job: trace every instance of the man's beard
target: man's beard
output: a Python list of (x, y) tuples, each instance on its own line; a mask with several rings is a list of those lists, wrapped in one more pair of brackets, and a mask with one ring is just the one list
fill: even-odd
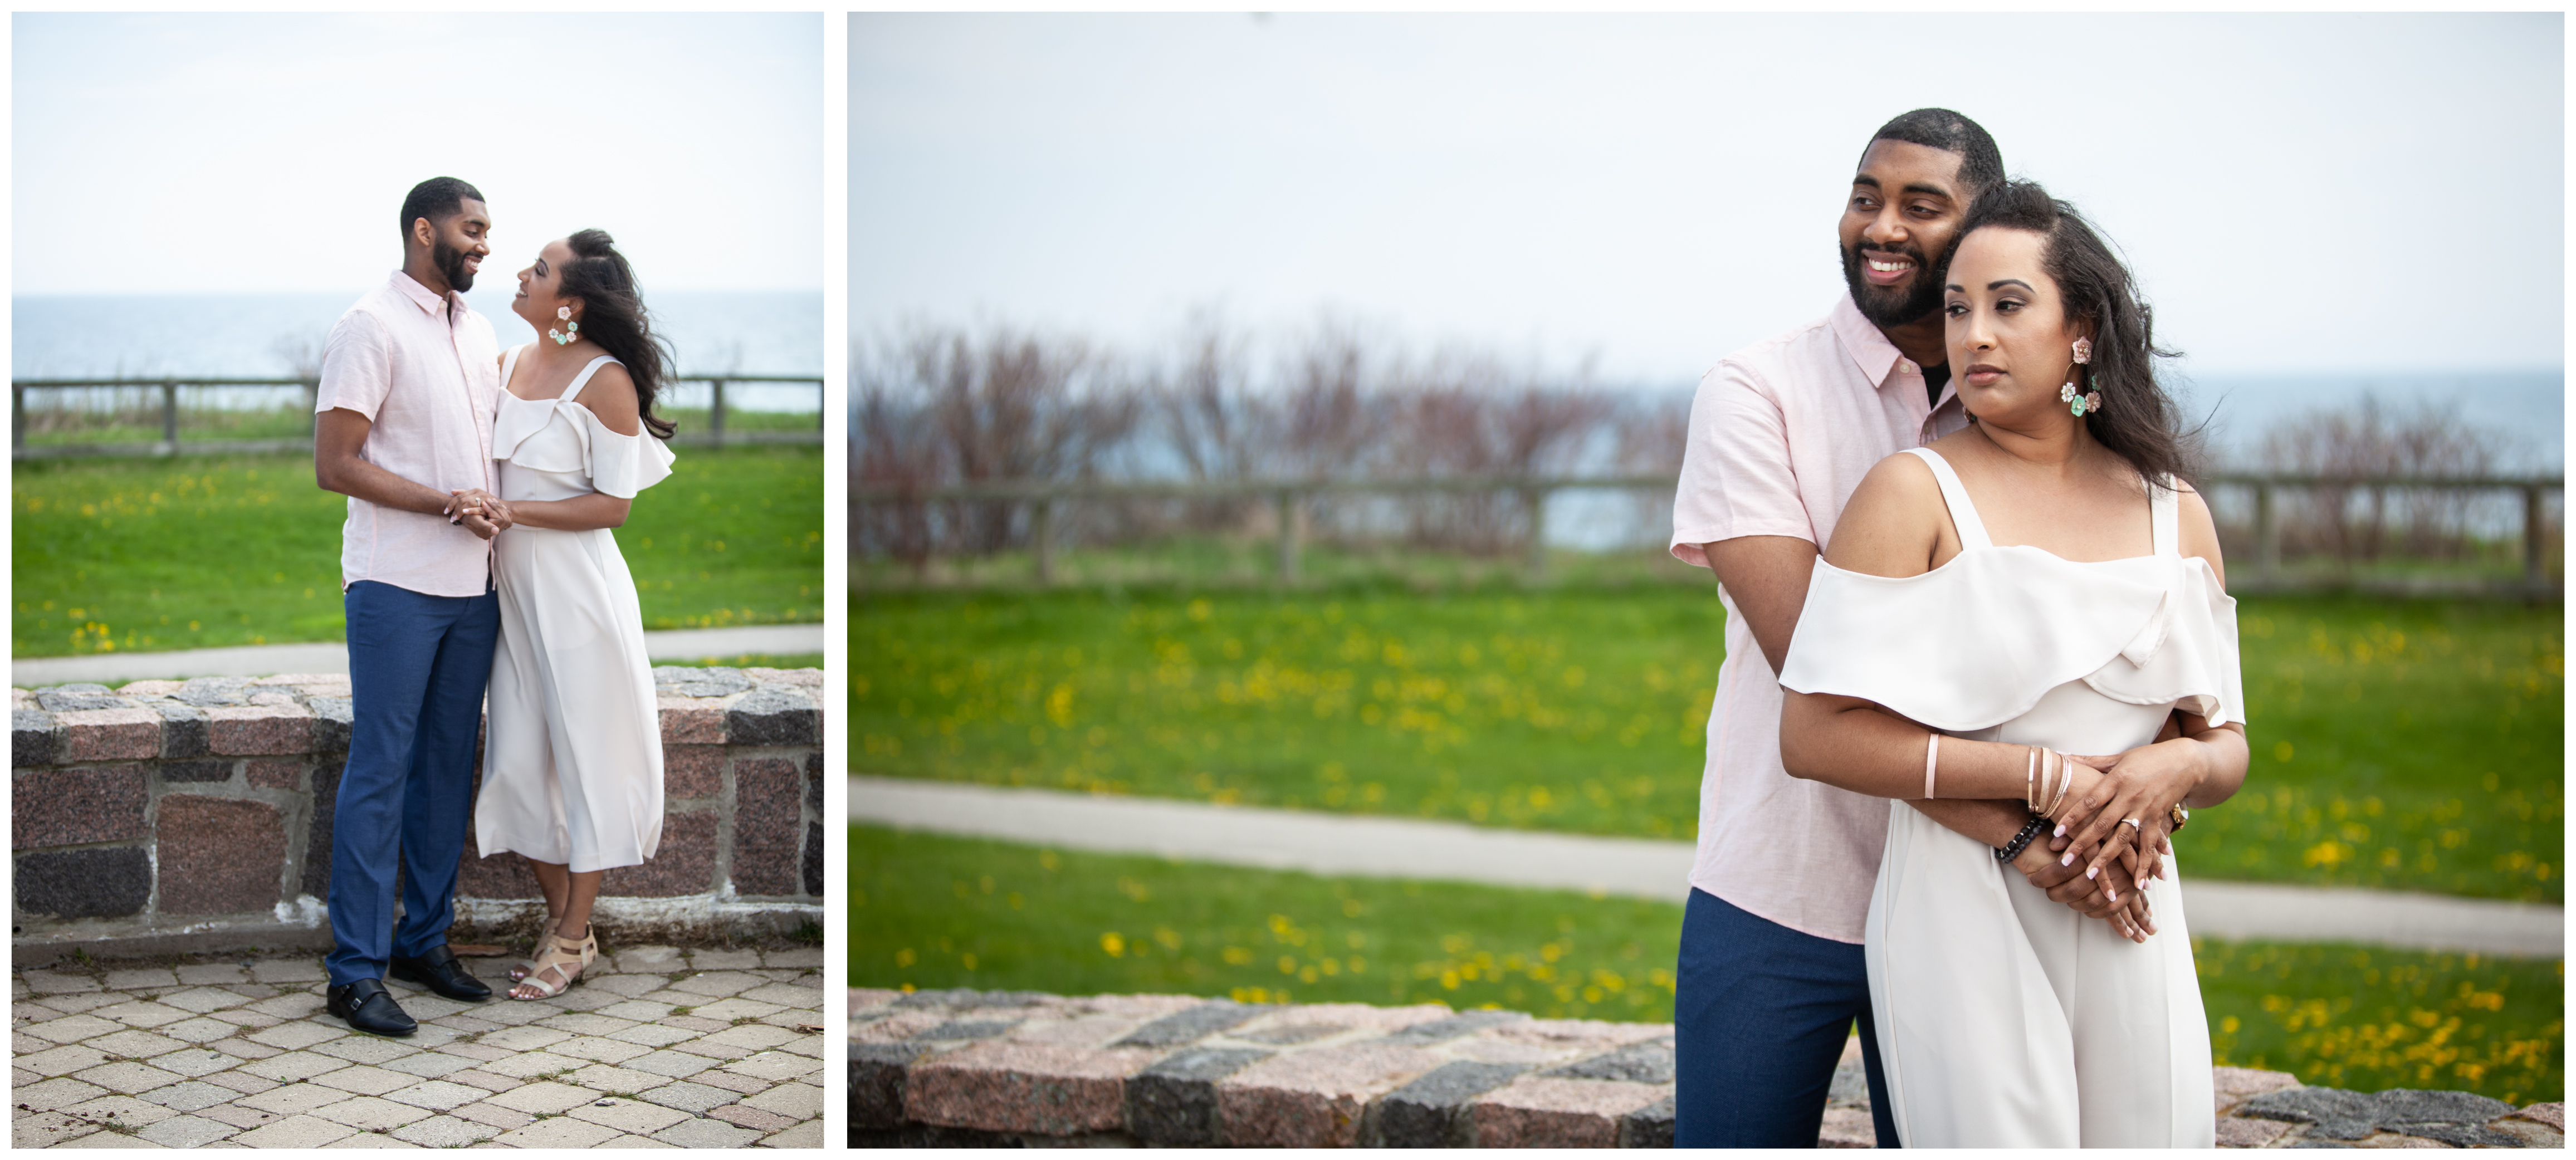
[(455, 291), (461, 293), (470, 290), (474, 274), (465, 265), (467, 256), (465, 252), (451, 247), (442, 240), (433, 243), (433, 261)]
[(1940, 308), (1943, 296), (1941, 279), (1917, 246), (1908, 245), (1888, 252), (1900, 253), (1914, 263), (1917, 281), (1910, 292), (1872, 286), (1864, 278), (1862, 250), (1857, 246), (1840, 249), (1847, 286), (1857, 308), (1872, 323), (1883, 328), (1910, 324), (1921, 320)]

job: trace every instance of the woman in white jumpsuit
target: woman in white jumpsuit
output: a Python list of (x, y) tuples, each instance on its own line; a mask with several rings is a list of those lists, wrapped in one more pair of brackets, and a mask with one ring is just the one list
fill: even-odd
[[(2234, 614), (2207, 505), (2174, 478), (2185, 450), (2150, 364), (2156, 353), (2126, 272), (2081, 219), (2033, 185), (2008, 182), (1971, 210), (1945, 276), (1949, 367), (1976, 422), (1967, 430), (1882, 462), (1851, 498), (1814, 573), (1784, 672), (1783, 761), (1790, 773), (1895, 801), (1866, 927), (1866, 958), (1893, 1119), (1904, 1147), (2215, 1146), (2209, 1039), (2168, 838), (2196, 807), (2220, 803), (2241, 785), (2247, 760)], [(2111, 922), (2083, 917), (2004, 865), (2033, 841), (2089, 866), (2123, 907)], [(2008, 800), (2032, 819), (2006, 850), (1942, 827), (1905, 801), (1941, 797)]]

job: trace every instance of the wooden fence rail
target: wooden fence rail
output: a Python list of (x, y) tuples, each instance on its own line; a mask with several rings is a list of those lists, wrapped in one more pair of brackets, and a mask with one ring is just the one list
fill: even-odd
[[(298, 378), (168, 377), (156, 379), (12, 379), (12, 460), (88, 456), (167, 456), (181, 453), (179, 391), (183, 387), (297, 387), (303, 390), (308, 430), (302, 438), (259, 440), (197, 440), (186, 443), (187, 452), (206, 454), (309, 452), (311, 448), (311, 412), (318, 388), (317, 380)], [(707, 433), (676, 436), (674, 444), (703, 446), (757, 443), (817, 444), (823, 441), (823, 409), (819, 404), (824, 381), (820, 376), (732, 374), (672, 376), (665, 382), (705, 382), (711, 385), (711, 403)], [(94, 390), (99, 389), (139, 389), (159, 391), (163, 438), (156, 442), (29, 445), (26, 400), (28, 390)], [(726, 433), (726, 388), (729, 384), (804, 383), (813, 385), (818, 395), (816, 426), (811, 432), (759, 431)]]
[[(852, 505), (970, 500), (1029, 504), (1037, 580), (1051, 582), (1055, 551), (1053, 529), (1056, 504), (1083, 501), (1134, 499), (1204, 500), (1267, 496), (1275, 505), (1278, 526), (1277, 571), (1283, 582), (1297, 578), (1299, 548), (1296, 514), (1305, 500), (1318, 495), (1365, 494), (1511, 493), (1519, 496), (1530, 515), (1525, 566), (1532, 581), (1546, 577), (1545, 507), (1551, 493), (1575, 490), (1671, 492), (1676, 484), (1672, 476), (1509, 476), (1281, 481), (1093, 481), (993, 480), (927, 487), (899, 483), (859, 482), (850, 487)], [(2523, 577), (2505, 588), (2528, 596), (2556, 591), (2544, 555), (2547, 497), (2564, 494), (2563, 476), (2493, 476), (2459, 477), (2399, 476), (2350, 477), (2275, 473), (2216, 473), (2202, 479), (2202, 488), (2250, 488), (2254, 502), (2255, 570), (2245, 591), (2290, 588), (2281, 571), (2277, 492), (2304, 489), (2492, 491), (2518, 493), (2523, 500)]]

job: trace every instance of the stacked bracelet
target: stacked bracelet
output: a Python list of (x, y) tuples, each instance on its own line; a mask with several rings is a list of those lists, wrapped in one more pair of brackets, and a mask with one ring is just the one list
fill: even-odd
[(2006, 846), (1994, 849), (1997, 861), (2009, 864), (2048, 826), (2047, 818), (2034, 813), (2022, 828)]

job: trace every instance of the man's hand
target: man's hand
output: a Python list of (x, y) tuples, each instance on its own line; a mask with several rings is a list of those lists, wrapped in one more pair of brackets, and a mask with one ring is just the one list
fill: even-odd
[[(452, 523), (462, 523), (487, 540), (499, 531), (514, 527), (514, 519), (508, 503), (480, 488), (451, 489), (452, 500), (448, 512)], [(476, 527), (478, 523), (491, 528), (488, 532)]]

